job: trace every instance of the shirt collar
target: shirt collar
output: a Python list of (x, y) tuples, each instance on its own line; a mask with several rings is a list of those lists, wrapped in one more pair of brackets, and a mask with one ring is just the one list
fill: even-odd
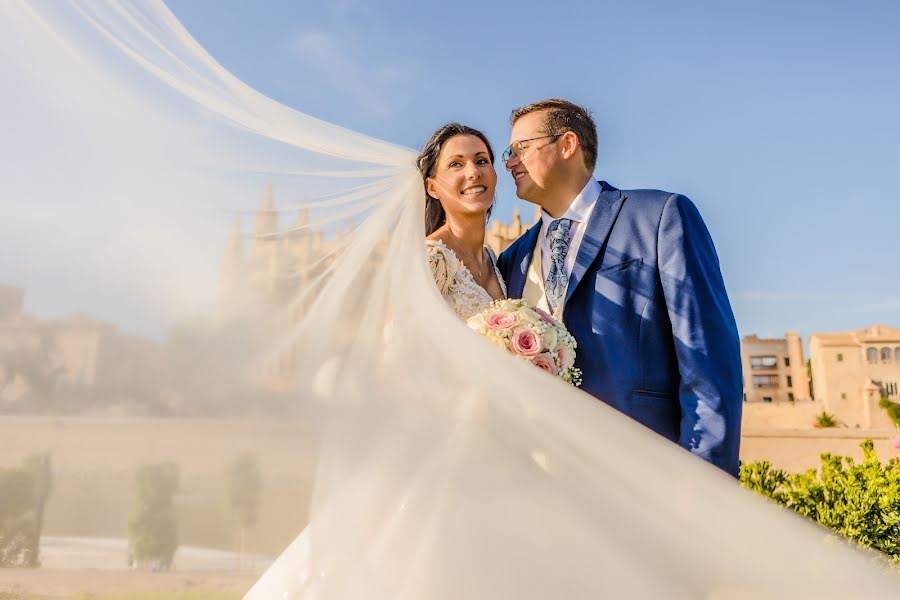
[[(602, 190), (598, 181), (591, 177), (581, 191), (575, 198), (567, 210), (560, 218), (570, 219), (574, 222), (586, 222), (594, 205)], [(546, 235), (549, 229), (549, 225), (556, 220), (550, 215), (545, 210), (541, 209), (542, 227)]]

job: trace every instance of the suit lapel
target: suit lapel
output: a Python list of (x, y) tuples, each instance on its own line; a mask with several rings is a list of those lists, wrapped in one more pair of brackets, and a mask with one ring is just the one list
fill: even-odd
[(565, 302), (567, 303), (573, 293), (583, 278), (587, 270), (597, 257), (611, 230), (612, 226), (625, 199), (624, 193), (604, 182), (600, 182), (602, 188), (600, 195), (589, 219), (567, 286)]
[(510, 280), (508, 283), (508, 296), (511, 298), (521, 298), (525, 285), (527, 274), (541, 226), (541, 220), (539, 219), (536, 224), (529, 229), (523, 236), (522, 242), (519, 249), (510, 266)]

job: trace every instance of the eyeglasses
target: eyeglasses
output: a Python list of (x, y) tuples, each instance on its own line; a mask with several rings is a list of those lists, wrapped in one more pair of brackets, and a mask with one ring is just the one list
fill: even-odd
[[(504, 163), (509, 162), (514, 155), (521, 161), (525, 158), (524, 154), (527, 147), (522, 146), (527, 142), (530, 142), (542, 139), (551, 138), (559, 138), (564, 134), (552, 134), (521, 140), (515, 141), (508, 147), (504, 151), (501, 156)], [(554, 143), (558, 140), (554, 140), (548, 143)]]

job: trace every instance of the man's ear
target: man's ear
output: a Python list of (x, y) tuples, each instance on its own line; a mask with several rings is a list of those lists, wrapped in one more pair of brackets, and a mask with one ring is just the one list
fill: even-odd
[(431, 197), (439, 200), (439, 196), (437, 194), (437, 187), (434, 182), (433, 178), (430, 177), (425, 179), (425, 185), (426, 193)]
[(573, 158), (580, 147), (580, 142), (576, 134), (572, 131), (568, 131), (563, 134), (558, 143), (562, 153), (562, 157), (565, 159), (569, 159)]

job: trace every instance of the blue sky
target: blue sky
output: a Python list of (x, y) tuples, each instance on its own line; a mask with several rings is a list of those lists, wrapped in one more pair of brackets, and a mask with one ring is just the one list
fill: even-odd
[[(202, 45), (227, 68), (258, 90), (305, 113), (396, 143), (418, 148), (439, 124), (456, 119), (486, 131), (498, 151), (508, 143), (510, 109), (549, 96), (564, 96), (593, 109), (601, 145), (596, 176), (621, 188), (650, 187), (685, 193), (699, 205), (715, 240), (741, 334), (780, 335), (788, 329), (808, 333), (864, 327), (877, 322), (900, 327), (900, 207), (900, 35), (900, 3), (891, 1), (847, 2), (526, 2), (383, 2), (352, 0), (325, 2), (206, 0), (167, 0), (170, 7)], [(510, 180), (501, 172), (496, 215), (506, 221), (517, 203)], [(521, 203), (524, 216), (534, 211)]]

